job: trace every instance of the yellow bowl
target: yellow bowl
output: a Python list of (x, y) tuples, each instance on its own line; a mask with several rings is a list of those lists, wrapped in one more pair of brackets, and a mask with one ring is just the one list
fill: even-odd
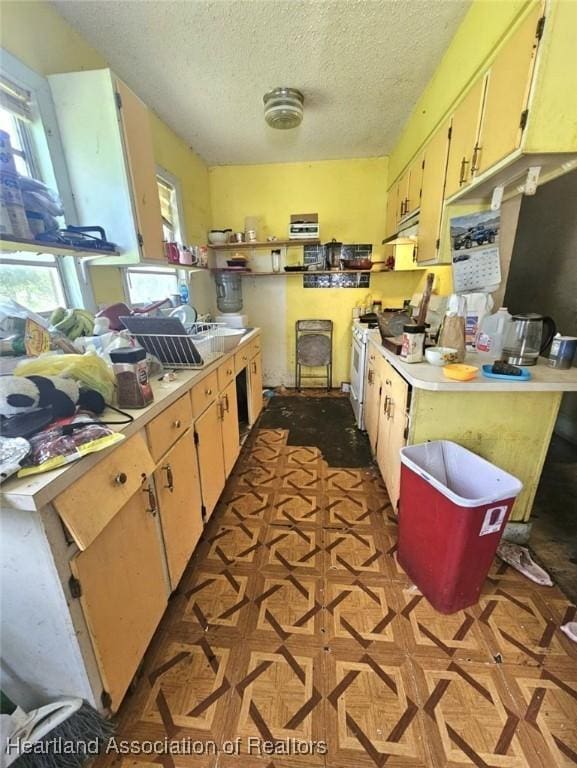
[(474, 379), (477, 375), (479, 371), (479, 367), (463, 364), (457, 364), (459, 363), (443, 366), (443, 372), (445, 376), (451, 379), (461, 381), (466, 381)]

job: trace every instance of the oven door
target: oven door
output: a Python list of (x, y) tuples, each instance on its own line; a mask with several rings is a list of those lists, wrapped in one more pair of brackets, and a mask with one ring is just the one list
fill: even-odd
[(362, 430), (363, 426), (362, 411), (363, 397), (366, 345), (353, 336), (351, 354), (350, 383), (350, 399), (353, 410), (355, 414), (355, 419), (358, 427)]

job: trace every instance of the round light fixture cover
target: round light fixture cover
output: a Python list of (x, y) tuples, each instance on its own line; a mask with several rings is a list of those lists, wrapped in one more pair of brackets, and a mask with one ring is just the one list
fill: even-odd
[(297, 127), (302, 122), (303, 116), (303, 106), (304, 98), (302, 93), (297, 89), (285, 87), (279, 87), (267, 92), (263, 98), (265, 119), (269, 126), (276, 129), (289, 129)]

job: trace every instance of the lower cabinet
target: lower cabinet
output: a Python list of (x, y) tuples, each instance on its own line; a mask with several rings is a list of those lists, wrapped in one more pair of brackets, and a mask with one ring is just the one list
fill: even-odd
[(221, 425), (221, 412), (222, 408), (220, 399), (214, 401), (195, 422), (194, 426), (203, 501), (206, 519), (212, 514), (219, 497), (224, 487), (226, 477), (224, 461), (223, 440)]
[(367, 371), (364, 386), (365, 395), (364, 414), (364, 420), (366, 429), (373, 454), (376, 453), (379, 422), (379, 412), (381, 384), (377, 362), (375, 353), (370, 353), (367, 367)]
[(400, 488), (400, 450), (406, 443), (408, 420), (409, 394), (409, 385), (385, 359), (370, 352), (365, 381), (365, 424), (371, 447), (387, 489), (392, 505), (396, 509), (398, 503)]
[(70, 563), (73, 575), (78, 579), (81, 602), (105, 689), (110, 697), (110, 705), (113, 712), (117, 709), (137, 669), (167, 604), (167, 589), (154, 493), (147, 487), (136, 492), (85, 550), (77, 555)]
[(255, 423), (262, 410), (263, 401), (262, 390), (262, 385), (263, 381), (262, 374), (262, 359), (259, 351), (250, 361), (248, 366), (249, 378), (250, 406), (249, 416), (251, 425)]
[(236, 381), (232, 380), (220, 394), (220, 410), (223, 452), (224, 468), (226, 477), (228, 477), (232, 470), (240, 452), (240, 440), (236, 386)]
[(203, 530), (201, 489), (192, 430), (183, 435), (166, 455), (154, 473), (154, 478), (168, 568), (172, 591), (176, 588)]

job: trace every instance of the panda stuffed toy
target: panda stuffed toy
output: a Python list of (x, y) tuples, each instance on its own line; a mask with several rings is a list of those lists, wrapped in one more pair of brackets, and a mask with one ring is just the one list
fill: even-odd
[(16, 376), (0, 376), (0, 415), (2, 419), (2, 434), (11, 437), (27, 437), (42, 429), (55, 420), (74, 416), (77, 407), (100, 415), (107, 406), (101, 394), (94, 390), (81, 388), (75, 380), (62, 377), (49, 377), (33, 375), (28, 377)]

